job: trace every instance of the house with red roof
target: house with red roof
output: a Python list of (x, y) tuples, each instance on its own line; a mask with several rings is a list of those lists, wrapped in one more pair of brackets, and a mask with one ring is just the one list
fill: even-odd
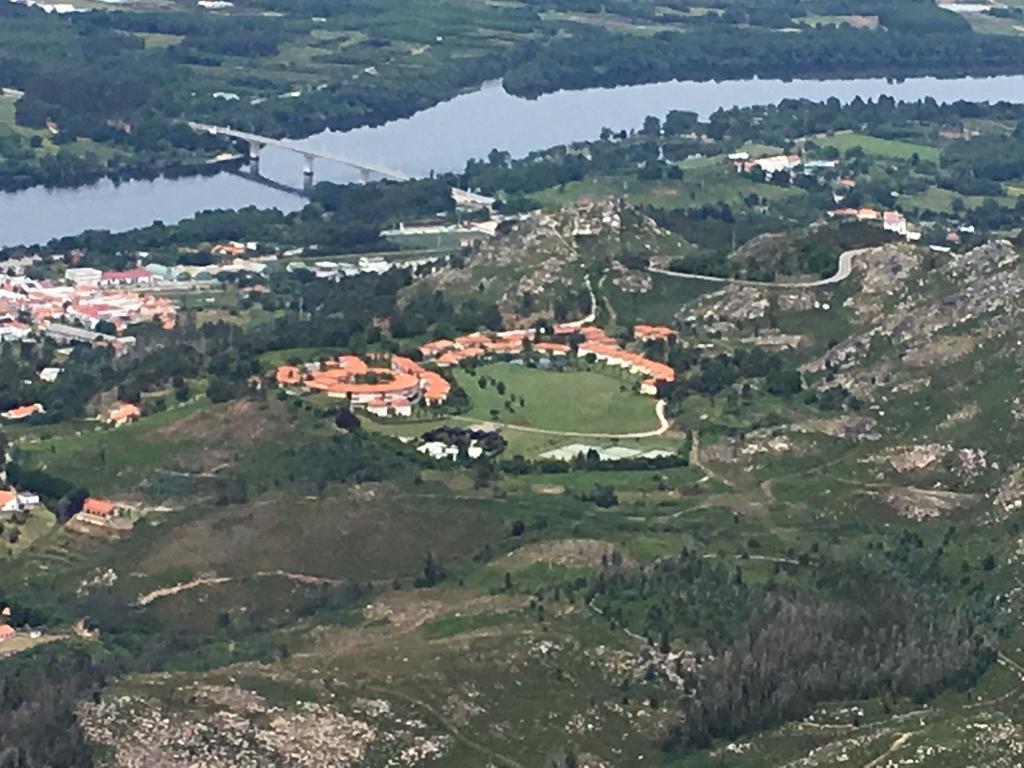
[(106, 419), (111, 424), (115, 426), (120, 426), (138, 420), (141, 416), (141, 410), (138, 405), (131, 403), (123, 402), (117, 404), (107, 415)]
[(45, 413), (45, 409), (43, 405), (37, 402), (23, 405), (10, 409), (0, 414), (4, 418), (10, 420), (22, 420), (34, 415)]
[(637, 323), (634, 327), (633, 332), (634, 338), (641, 341), (666, 340), (670, 340), (677, 335), (674, 329), (666, 326), (649, 325)]
[(81, 513), (105, 520), (113, 517), (116, 512), (116, 505), (110, 501), (93, 497), (88, 497), (82, 505)]
[(122, 271), (113, 270), (102, 272), (99, 282), (99, 285), (106, 287), (130, 285), (134, 286), (141, 285), (151, 285), (157, 281), (156, 275), (147, 269), (143, 268), (136, 268)]
[(0, 512), (13, 512), (18, 510), (19, 506), (18, 499), (16, 491), (9, 489), (0, 489)]

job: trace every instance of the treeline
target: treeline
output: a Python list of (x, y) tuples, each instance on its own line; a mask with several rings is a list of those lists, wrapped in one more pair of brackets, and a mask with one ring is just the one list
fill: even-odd
[[(681, 727), (672, 736), (672, 746), (707, 747), (717, 738), (734, 738), (808, 715), (818, 702), (841, 699), (861, 699), (878, 696), (926, 701), (948, 688), (968, 689), (994, 660), (994, 652), (988, 648), (967, 612), (951, 611), (939, 604), (922, 605), (890, 590), (860, 604), (827, 598), (804, 600), (766, 594), (749, 622), (747, 633), (700, 667), (692, 680), (696, 694), (683, 698)], [(880, 609), (875, 603), (891, 601)]]
[(105, 666), (95, 664), (86, 648), (57, 642), (0, 661), (0, 768), (49, 768), (54, 765), (69, 768), (90, 768), (93, 764), (92, 755), (76, 717), (75, 709), (82, 696), (103, 687), (107, 674)]
[(450, 192), (450, 177), (403, 182), (381, 181), (363, 185), (337, 185), (325, 182), (316, 186), (311, 203), (297, 213), (285, 214), (275, 209), (244, 208), (238, 211), (206, 211), (172, 225), (157, 222), (149, 226), (118, 233), (102, 230), (88, 230), (80, 234), (51, 240), (45, 248), (9, 249), (10, 253), (81, 251), (83, 265), (106, 269), (124, 269), (134, 264), (137, 251), (148, 251), (154, 261), (170, 264), (189, 263), (214, 263), (210, 254), (182, 254), (179, 249), (231, 240), (256, 241), (269, 247), (279, 244), (286, 246), (314, 247), (335, 253), (396, 250), (395, 246), (379, 236), (382, 230), (394, 226), (403, 219), (452, 213), (454, 205)]
[(726, 24), (706, 24), (697, 35), (664, 31), (650, 36), (628, 36), (582, 24), (572, 30), (572, 46), (552, 44), (539, 48), (529, 62), (510, 71), (504, 78), (505, 88), (517, 95), (533, 97), (561, 88), (602, 87), (677, 79), (690, 80), (764, 78), (883, 76), (888, 77), (985, 75), (1018, 72), (1020, 58), (1024, 52), (1024, 41), (1003, 36), (978, 34), (961, 27), (954, 13), (943, 11), (942, 21), (884, 30), (824, 27), (785, 35), (762, 27), (742, 28)]

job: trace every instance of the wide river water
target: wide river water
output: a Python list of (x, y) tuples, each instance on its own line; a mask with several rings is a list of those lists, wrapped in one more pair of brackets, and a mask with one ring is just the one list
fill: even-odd
[[(377, 127), (317, 134), (300, 143), (421, 176), (437, 171), (461, 170), (469, 159), (483, 157), (494, 147), (509, 151), (515, 156), (558, 144), (596, 138), (603, 126), (617, 130), (639, 127), (646, 115), (664, 116), (671, 109), (688, 109), (705, 117), (718, 108), (773, 103), (789, 97), (822, 100), (835, 96), (844, 102), (887, 95), (907, 101), (930, 96), (943, 103), (959, 100), (1024, 102), (1024, 76), (950, 79), (918, 78), (897, 82), (875, 79), (770, 81), (676, 82), (559, 92), (530, 100), (511, 96), (494, 83), (408, 117)], [(208, 209), (235, 209), (250, 206), (297, 210), (305, 203), (302, 196), (223, 171), (215, 175), (114, 183), (106, 181), (80, 188), (55, 190), (37, 187), (14, 193), (0, 193), (0, 246), (36, 243), (90, 229), (121, 231), (160, 221), (170, 224)], [(261, 156), (260, 174), (282, 185), (301, 187), (302, 158), (285, 150), (267, 148)], [(356, 181), (355, 171), (321, 160), (316, 165), (316, 180)]]

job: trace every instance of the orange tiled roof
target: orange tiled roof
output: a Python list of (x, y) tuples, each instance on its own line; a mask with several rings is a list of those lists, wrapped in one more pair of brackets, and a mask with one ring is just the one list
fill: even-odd
[(6, 506), (7, 504), (16, 499), (16, 492), (9, 490), (5, 489), (0, 491), (0, 507)]
[(18, 420), (26, 418), (34, 414), (45, 412), (41, 403), (32, 403), (13, 408), (3, 413), (3, 417), (14, 420)]
[(303, 375), (301, 370), (297, 367), (289, 365), (282, 365), (277, 368), (275, 377), (278, 384), (299, 384), (303, 379)]
[(677, 335), (673, 328), (664, 326), (641, 324), (637, 323), (634, 327), (634, 335), (638, 338), (644, 339), (647, 338), (668, 338)]
[(391, 366), (394, 370), (415, 375), (422, 376), (425, 371), (421, 365), (415, 361), (407, 357), (394, 355), (391, 359)]
[(449, 339), (438, 339), (438, 340), (426, 343), (420, 346), (419, 349), (423, 356), (429, 358), (449, 350), (456, 346), (455, 342)]
[(442, 399), (448, 396), (451, 386), (449, 382), (437, 373), (425, 371), (423, 375), (424, 391), (424, 396), (429, 400), (433, 400)]
[(567, 344), (555, 342), (538, 342), (533, 345), (534, 350), (542, 352), (560, 352), (567, 353), (571, 351), (571, 347)]
[(141, 410), (137, 405), (130, 403), (120, 403), (108, 413), (108, 418), (111, 422), (120, 423), (141, 417)]
[(87, 513), (105, 517), (113, 514), (115, 507), (113, 503), (105, 500), (89, 497), (85, 501), (81, 510)]
[[(364, 371), (354, 372), (343, 367), (314, 372), (306, 383), (309, 388), (336, 394), (391, 394), (417, 389), (418, 379), (412, 374), (380, 368), (368, 368)], [(359, 374), (376, 374), (380, 380), (375, 382), (359, 382), (354, 379)]]

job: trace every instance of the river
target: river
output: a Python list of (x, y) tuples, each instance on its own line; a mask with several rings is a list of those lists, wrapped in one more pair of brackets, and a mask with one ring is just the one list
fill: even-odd
[[(638, 128), (646, 115), (664, 116), (671, 109), (688, 109), (705, 117), (717, 108), (772, 103), (789, 97), (822, 100), (835, 96), (845, 103), (858, 96), (866, 99), (886, 95), (908, 101), (930, 96), (943, 103), (958, 100), (1024, 102), (1024, 76), (949, 79), (916, 78), (894, 83), (879, 79), (771, 81), (675, 82), (558, 92), (530, 100), (510, 96), (496, 82), (385, 126), (361, 128), (341, 133), (326, 132), (304, 139), (304, 144), (422, 176), (434, 171), (461, 170), (470, 158), (484, 157), (495, 146), (520, 157), (532, 150), (597, 137), (602, 127), (615, 129)], [(235, 209), (253, 205), (291, 211), (303, 206), (303, 197), (226, 171), (215, 175), (114, 183), (106, 180), (90, 186), (56, 190), (38, 187), (14, 193), (0, 193), (0, 246), (42, 242), (88, 229), (126, 230), (159, 220), (169, 224), (208, 209)], [(261, 155), (260, 174), (282, 185), (301, 186), (302, 158), (283, 150), (268, 148)], [(316, 180), (356, 181), (356, 172), (321, 160), (316, 167)]]

